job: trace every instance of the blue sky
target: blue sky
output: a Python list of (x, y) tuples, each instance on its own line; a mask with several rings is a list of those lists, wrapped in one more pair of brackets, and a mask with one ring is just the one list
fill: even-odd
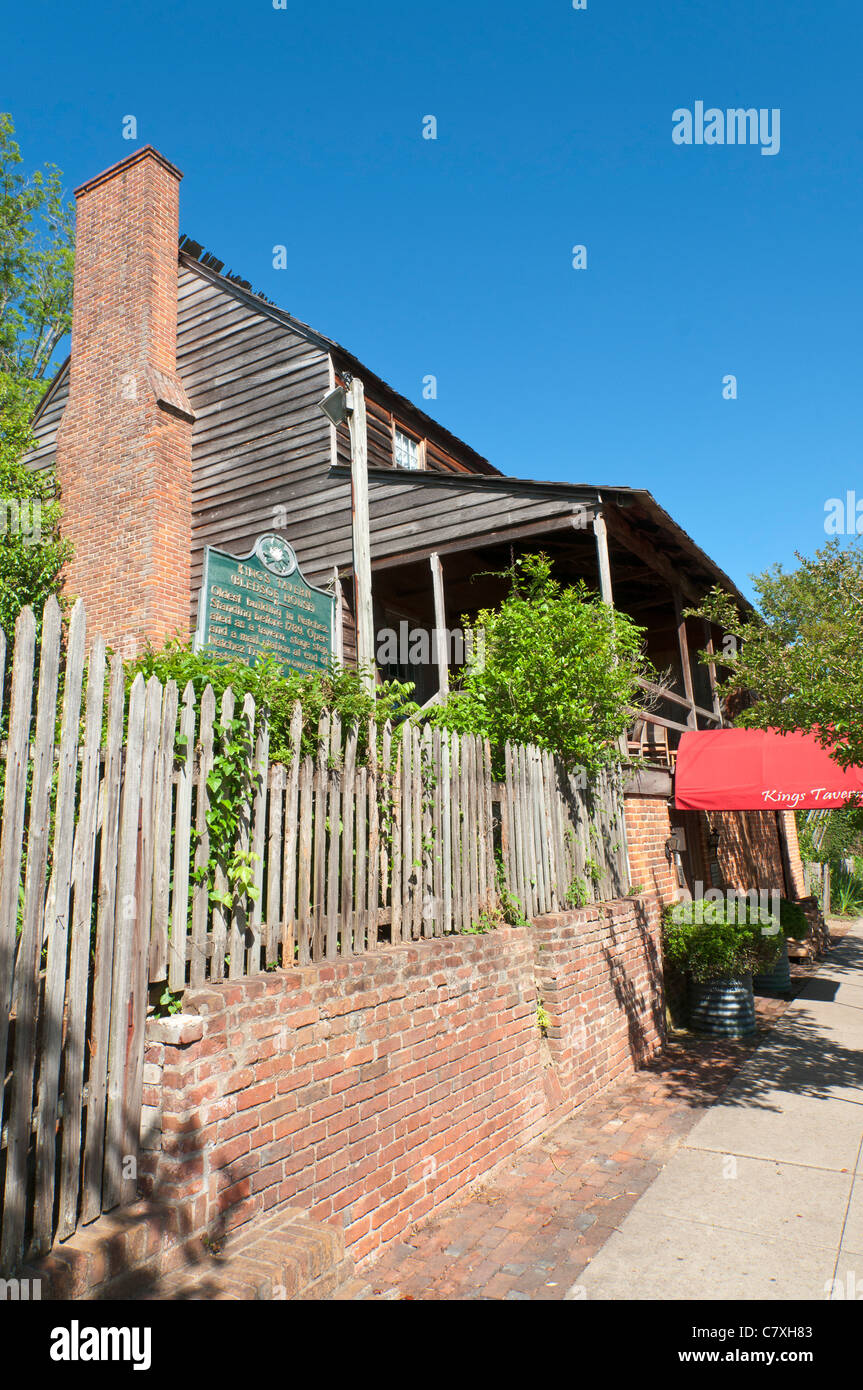
[[(11, 111), (27, 164), (50, 160), (62, 167), (70, 188), (131, 152), (122, 118), (135, 115), (140, 143), (153, 143), (182, 169), (181, 227), (279, 304), (340, 341), (404, 394), (422, 404), (423, 377), (438, 377), (438, 399), (426, 408), (503, 470), (521, 476), (646, 487), (736, 580), (824, 544), (824, 501), (854, 488), (861, 497), (860, 245), (863, 198), (859, 73), (863, 21), (854, 0), (733, 0), (712, 4), (691, 0), (590, 0), (581, 12), (568, 0), (327, 3), (261, 0), (120, 4), (89, 0), (85, 6), (43, 3), (6, 20), (0, 68), (0, 108)], [(780, 108), (781, 148), (772, 158), (753, 146), (676, 146), (671, 139), (673, 110), (707, 106)], [(587, 246), (587, 269), (572, 269), (573, 245)], [(273, 246), (288, 247), (288, 269), (273, 269)], [(438, 140), (421, 138), (426, 115), (438, 119)], [(738, 399), (723, 400), (723, 377), (737, 377)]]

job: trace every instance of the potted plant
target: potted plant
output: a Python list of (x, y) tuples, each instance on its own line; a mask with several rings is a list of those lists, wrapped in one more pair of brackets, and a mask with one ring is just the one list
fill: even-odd
[(762, 993), (773, 993), (789, 995), (791, 986), (788, 940), (802, 941), (808, 935), (809, 925), (804, 912), (799, 903), (784, 898), (780, 900), (779, 923), (781, 929), (778, 953), (771, 967), (755, 974), (753, 981), (754, 989)]
[(690, 988), (690, 1023), (696, 1030), (715, 1037), (740, 1038), (752, 1035), (756, 1029), (752, 972), (771, 966), (781, 947), (782, 934), (778, 923), (745, 900), (719, 901), (705, 899), (687, 903), (677, 903), (667, 907), (663, 921), (663, 941), (666, 960), (687, 974)]

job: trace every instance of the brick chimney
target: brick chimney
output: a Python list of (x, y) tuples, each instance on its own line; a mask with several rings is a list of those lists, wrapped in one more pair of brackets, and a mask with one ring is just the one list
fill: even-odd
[(57, 471), (63, 509), (63, 531), (76, 551), (67, 571), (67, 591), (85, 599), (91, 632), (100, 632), (115, 649), (130, 657), (149, 638), (157, 643), (177, 628), (187, 634), (190, 622), (191, 478), (192, 411), (176, 371), (179, 171), (148, 145), (77, 189), (77, 224), (69, 398), (57, 437)]

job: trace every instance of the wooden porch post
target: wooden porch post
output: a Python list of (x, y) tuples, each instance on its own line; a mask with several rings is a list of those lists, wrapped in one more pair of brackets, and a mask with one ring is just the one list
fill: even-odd
[[(717, 719), (721, 719), (721, 709), (717, 687), (716, 668), (715, 663), (711, 661), (708, 666), (709, 679), (714, 713)], [(707, 619), (702, 619), (706, 637), (705, 648), (712, 656), (715, 651), (711, 627)]]
[(596, 541), (599, 570), (601, 595), (604, 602), (613, 607), (613, 594), (608, 546), (606, 522), (602, 514), (598, 511), (593, 517), (593, 527)]
[(685, 695), (690, 707), (687, 716), (687, 722), (692, 729), (697, 728), (697, 720), (695, 712), (695, 701), (685, 621), (682, 611), (681, 596), (679, 591), (675, 590), (673, 596), (679, 649), (682, 667)]
[(344, 665), (344, 594), (337, 566), (333, 566), (334, 597), (335, 601), (334, 624), (334, 659), (339, 666)]
[(437, 553), (432, 553), (430, 557), (434, 597), (435, 653), (439, 683), (438, 694), (441, 699), (445, 699), (449, 692), (449, 679), (446, 622), (443, 576), (441, 560)]

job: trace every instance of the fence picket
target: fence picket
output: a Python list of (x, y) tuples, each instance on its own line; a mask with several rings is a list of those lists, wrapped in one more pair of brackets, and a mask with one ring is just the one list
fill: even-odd
[(402, 861), (403, 845), (401, 808), (403, 779), (402, 764), (403, 748), (401, 739), (396, 745), (394, 757), (392, 753), (391, 729), (388, 723), (385, 729), (384, 744), (384, 764), (382, 772), (385, 787), (389, 793), (390, 809), (389, 837), (391, 924), (390, 938), (392, 945), (402, 941)]
[(411, 936), (416, 941), (422, 933), (423, 913), (423, 881), (425, 853), (423, 839), (423, 821), (425, 798), (423, 780), (421, 737), (419, 729), (415, 727), (411, 730), (411, 785), (410, 802), (412, 809), (412, 850), (413, 858), (411, 880)]
[[(133, 1200), (137, 1189), (137, 1162), (140, 1145), (140, 1125), (143, 1088), (143, 1064), (148, 996), (148, 975), (151, 901), (153, 878), (152, 840), (146, 833), (152, 830), (153, 799), (163, 702), (163, 688), (155, 676), (147, 683), (141, 763), (141, 781), (138, 804), (137, 862), (135, 868), (135, 908), (131, 930), (131, 948), (128, 977), (121, 979), (129, 1002), (130, 1022), (127, 1026), (123, 1063), (121, 1118), (124, 1147), (118, 1175), (118, 1201), (126, 1203)], [(184, 916), (183, 923), (184, 942), (186, 920)], [(186, 983), (183, 971), (181, 988)]]
[[(248, 691), (244, 698), (241, 714), (243, 744), (246, 751), (245, 755), (246, 783), (243, 790), (238, 819), (238, 830), (235, 850), (241, 861), (246, 863), (250, 850), (250, 839), (252, 782), (254, 775), (253, 751), (255, 746), (256, 711), (254, 697)], [(249, 943), (248, 908), (245, 896), (234, 892), (230, 919), (229, 978), (234, 979), (242, 978), (246, 970), (246, 953)]]
[(210, 885), (206, 876), (210, 850), (207, 816), (209, 805), (209, 791), (207, 780), (213, 767), (214, 752), (215, 694), (209, 683), (204, 691), (201, 702), (195, 819), (197, 841), (194, 861), (195, 881), (193, 892), (190, 973), (190, 983), (193, 988), (202, 985), (206, 977), (208, 953), (208, 932), (210, 896)]
[(330, 718), (328, 713), (324, 712), (319, 719), (315, 781), (313, 873), (313, 921), (312, 960), (317, 961), (323, 959), (325, 951), (324, 926), (326, 875), (326, 817), (329, 783), (328, 767)]
[(461, 767), (462, 745), (458, 733), (452, 732), (450, 742), (450, 762), (451, 776), (450, 799), (450, 822), (452, 877), (453, 923), (455, 929), (459, 930), (466, 925), (464, 918), (461, 819)]
[[(366, 903), (366, 894), (370, 875), (367, 871), (367, 817), (368, 771), (365, 766), (355, 771), (355, 785), (348, 805), (355, 803), (354, 836), (356, 876), (356, 885), (353, 896), (352, 932), (350, 932), (351, 917), (343, 918), (343, 931), (349, 932), (353, 953), (358, 954), (367, 949), (366, 939), (368, 915)], [(347, 886), (351, 886), (353, 865), (349, 865)], [(350, 810), (346, 809), (346, 825), (350, 815)]]
[(31, 608), (24, 608), (16, 621), (7, 759), (0, 844), (0, 1072), (0, 1124), (3, 1124), (7, 1042), (15, 976), (16, 929), (18, 917), (19, 886), (23, 846), (35, 652), (35, 620)]
[(283, 853), (283, 820), (284, 796), (287, 783), (286, 771), (284, 765), (278, 764), (271, 767), (269, 773), (268, 817), (268, 832), (266, 862), (267, 874), (267, 898), (265, 956), (267, 967), (277, 963), (281, 925), (283, 921), (281, 893), (281, 876)]
[(37, 1022), (39, 1005), (39, 974), (49, 838), (50, 795), (53, 771), (62, 612), (53, 596), (45, 606), (42, 627), (34, 756), (27, 833), (27, 845), (22, 922), (15, 979), (16, 1021), (14, 1039), (14, 1056), (6, 1124), (7, 1140), (2, 1236), (0, 1240), (0, 1269), (12, 1269), (24, 1256), (28, 1190), (27, 1161), (31, 1135), (33, 1080), (36, 1057)]
[(178, 757), (176, 812), (174, 843), (173, 893), (169, 958), (169, 984), (172, 991), (180, 991), (185, 987), (189, 907), (192, 802), (195, 752), (195, 733), (196, 717), (194, 689), (190, 681), (183, 692), (183, 706), (180, 722), (180, 751)]
[(252, 815), (251, 844), (253, 879), (253, 891), (251, 908), (250, 937), (246, 964), (247, 974), (258, 974), (261, 970), (262, 929), (263, 921), (266, 817), (269, 780), (269, 729), (266, 717), (263, 713), (259, 720), (255, 746), (254, 775), (254, 791)]
[(44, 1020), (41, 1038), (35, 1162), (35, 1187), (32, 1250), (35, 1255), (46, 1254), (51, 1245), (56, 1169), (56, 1138), (64, 1006), (65, 1002), (78, 756), (78, 745), (86, 634), (86, 617), (82, 600), (76, 601), (70, 623), (64, 684), (62, 725), (57, 776), (56, 814), (51, 883), (45, 907), (43, 936), (48, 939), (44, 999)]
[(157, 830), (155, 807), (158, 788), (160, 727), (163, 717), (163, 689), (155, 674), (146, 684), (144, 737), (142, 747), (141, 788), (141, 802), (139, 823), (138, 874), (135, 891), (135, 903), (136, 919), (145, 927), (147, 934), (148, 965), (153, 904), (154, 881), (156, 876), (155, 841)]
[(171, 679), (165, 686), (156, 770), (153, 815), (153, 879), (149, 958), (149, 974), (152, 981), (167, 979), (168, 967), (168, 928), (170, 913), (171, 830), (174, 818), (173, 789), (173, 771), (178, 699), (178, 684)]
[[(341, 800), (341, 947), (343, 956), (363, 950), (363, 943), (356, 940), (362, 919), (359, 898), (361, 880), (357, 871), (356, 892), (354, 888), (354, 842), (355, 814), (359, 818), (355, 780), (358, 728), (353, 725), (346, 736), (342, 771)], [(331, 900), (334, 920), (329, 928), (333, 939), (333, 949), (328, 950), (328, 954), (333, 955), (339, 914), (335, 889), (337, 885), (334, 879)], [(334, 827), (331, 819), (331, 830), (338, 848), (338, 822)]]
[(498, 902), (497, 875), (497, 865), (495, 853), (493, 798), (492, 762), (490, 741), (486, 737), (481, 743), (484, 774), (485, 813), (486, 835), (486, 871), (487, 891), (489, 907), (493, 907)]
[(101, 1213), (102, 1172), (110, 1032), (112, 972), (115, 940), (115, 906), (117, 887), (117, 866), (123, 749), (122, 745), (125, 704), (124, 674), (121, 657), (112, 657), (105, 763), (101, 789), (101, 833), (99, 855), (98, 907), (89, 1047), (90, 1057), (86, 1132), (83, 1171), (82, 1218), (86, 1224)]
[(402, 728), (401, 749), (402, 792), (401, 798), (402, 842), (402, 895), (401, 938), (406, 941), (413, 938), (413, 916), (412, 887), (414, 871), (413, 824), (414, 803), (413, 798), (413, 747), (412, 730), (406, 723)]
[(432, 792), (431, 788), (433, 747), (431, 727), (426, 724), (419, 741), (422, 832), (420, 863), (420, 879), (421, 893), (419, 933), (426, 938), (434, 936), (435, 916), (433, 900), (434, 882), (434, 870)]
[(430, 888), (433, 895), (432, 934), (437, 936), (443, 933), (443, 873), (442, 850), (442, 816), (441, 731), (435, 727), (431, 742), (431, 761), (433, 782), (431, 828), (432, 833)]
[(102, 1209), (109, 1210), (119, 1202), (122, 1193), (124, 1160), (137, 1154), (136, 1117), (130, 1116), (126, 1108), (126, 1083), (130, 1059), (127, 1052), (129, 1027), (128, 1010), (135, 941), (139, 814), (145, 716), (147, 693), (143, 678), (139, 672), (130, 690), (125, 765), (120, 816), (110, 1023), (109, 1028), (107, 1101), (102, 1184)]
[(64, 1057), (62, 1150), (60, 1162), (58, 1238), (62, 1240), (74, 1231), (77, 1224), (81, 1163), (82, 1105), (86, 1036), (92, 896), (95, 861), (102, 722), (106, 659), (104, 640), (100, 637), (94, 641), (89, 660), (78, 823), (73, 853), (74, 912), (72, 922), (67, 997), (67, 1015)]
[[(331, 716), (330, 735), (330, 752), (328, 772), (328, 829), (326, 901), (326, 957), (333, 960), (338, 954), (339, 932), (339, 866), (342, 778), (341, 718), (335, 713)], [(348, 931), (347, 924), (343, 924), (343, 932)]]
[[(365, 939), (365, 949), (374, 949), (378, 942), (378, 919), (381, 879), (386, 885), (386, 871), (382, 872), (382, 862), (385, 852), (380, 833), (380, 813), (379, 798), (380, 792), (378, 750), (378, 732), (376, 723), (372, 719), (368, 727), (368, 855), (369, 871)], [(384, 755), (384, 767), (388, 753), (388, 743)]]
[[(228, 909), (221, 903), (217, 902), (213, 909), (212, 939), (211, 978), (218, 980), (224, 978), (226, 956), (228, 945)], [(235, 699), (233, 690), (229, 687), (223, 693), (220, 710), (219, 727), (219, 743), (223, 741), (234, 719), (235, 709)], [(213, 873), (213, 888), (217, 896), (224, 895), (228, 890), (228, 881), (226, 872), (220, 859)], [(233, 847), (220, 847), (221, 857)]]
[(296, 903), (297, 891), (299, 788), (301, 761), (302, 708), (298, 700), (293, 708), (290, 734), (292, 751), (285, 804), (285, 824), (283, 870), (283, 891), (282, 964), (286, 968), (294, 964), (294, 947), (298, 909)]
[(314, 762), (310, 754), (303, 759), (299, 786), (300, 828), (298, 866), (298, 897), (297, 910), (298, 958), (300, 966), (309, 964), (312, 958), (314, 922), (311, 903), (312, 893), (312, 837), (316, 774)]
[(27, 1161), (31, 1135), (32, 1101), (39, 1005), (39, 979), (44, 920), (44, 898), (50, 836), (50, 798), (54, 766), (55, 724), (59, 675), (61, 616), (58, 601), (52, 597), (45, 606), (42, 626), (35, 739), (27, 832), (27, 848), (21, 926), (14, 986), (16, 1017), (13, 1064), (6, 1120), (7, 1144), (0, 1268), (10, 1269), (23, 1257), (28, 1191)]

